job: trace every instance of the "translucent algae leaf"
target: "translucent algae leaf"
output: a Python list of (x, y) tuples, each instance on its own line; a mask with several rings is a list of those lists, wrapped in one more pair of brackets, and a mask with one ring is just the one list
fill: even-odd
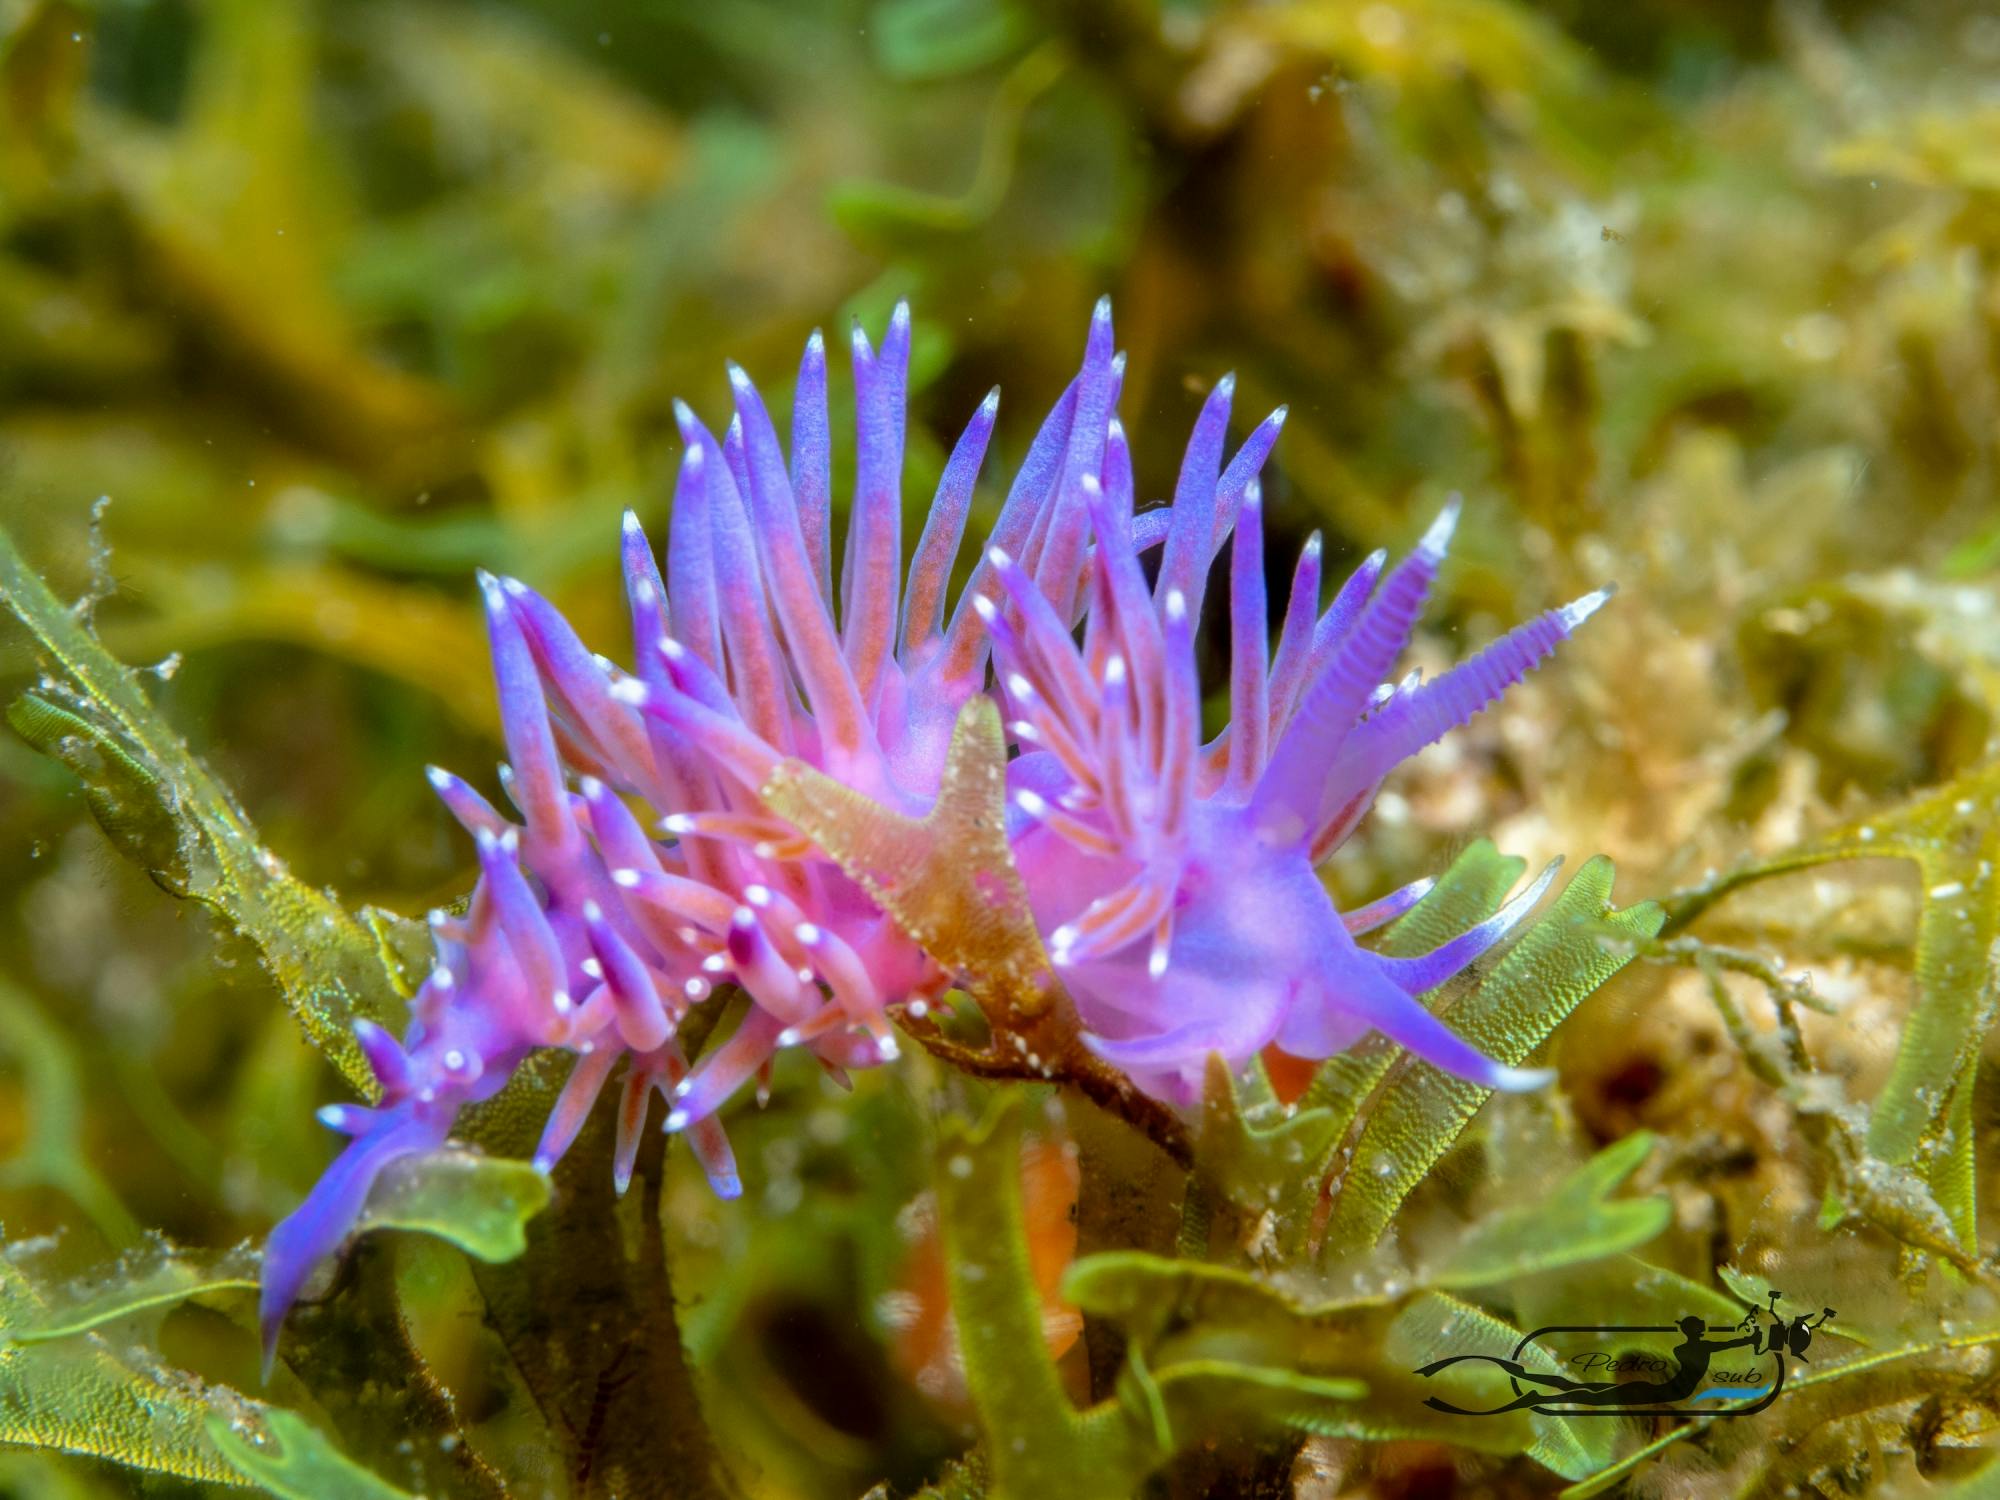
[(7, 1337), (14, 1327), (36, 1329), (52, 1321), (48, 1302), (14, 1261), (0, 1256), (0, 1443), (86, 1455), (150, 1472), (222, 1483), (246, 1482), (216, 1450), (202, 1425), (211, 1412), (236, 1412), (247, 1419), (257, 1411), (257, 1404), (165, 1366), (148, 1350), (129, 1347), (93, 1332), (45, 1342), (16, 1342)]
[(423, 1232), (442, 1238), (486, 1262), (504, 1262), (520, 1256), (526, 1248), (525, 1225), (551, 1201), (551, 1180), (529, 1164), (449, 1147), (396, 1161), (385, 1169), (372, 1192), (359, 1224), (361, 1230), (390, 1228)]
[[(1650, 902), (1619, 911), (1610, 907), (1613, 865), (1601, 856), (1586, 862), (1549, 910), (1446, 1015), (1451, 1027), (1493, 1058), (1520, 1065), (1580, 1003), (1632, 959), (1630, 946), (1604, 940), (1622, 934), (1649, 937), (1658, 932), (1664, 914)], [(1342, 1251), (1373, 1245), (1404, 1200), (1462, 1133), (1490, 1092), (1410, 1059), (1397, 1060), (1398, 1077), (1363, 1123), (1335, 1205), (1327, 1239), (1330, 1249)]]
[(1260, 1071), (1253, 1067), (1249, 1082), (1240, 1089), (1221, 1056), (1211, 1053), (1204, 1094), (1204, 1116), (1182, 1234), (1184, 1251), (1201, 1255), (1214, 1236), (1213, 1221), (1220, 1206), (1230, 1209), (1237, 1243), (1264, 1239), (1288, 1251), (1305, 1242), (1325, 1165), (1349, 1119), (1327, 1106), (1281, 1111)]
[(1656, 1139), (1643, 1130), (1612, 1144), (1561, 1183), (1543, 1201), (1506, 1211), (1481, 1223), (1454, 1248), (1444, 1265), (1427, 1279), (1440, 1288), (1459, 1289), (1510, 1282), (1523, 1275), (1635, 1249), (1659, 1235), (1671, 1220), (1671, 1204), (1664, 1195), (1618, 1201), (1609, 1196), (1650, 1154)]
[(1181, 1360), (1159, 1373), (1156, 1383), (1173, 1429), (1186, 1423), (1173, 1423), (1176, 1407), (1198, 1413), (1205, 1427), (1214, 1427), (1231, 1418), (1246, 1422), (1259, 1422), (1303, 1431), (1340, 1432), (1345, 1405), (1367, 1395), (1368, 1385), (1354, 1378), (1315, 1376), (1275, 1367), (1217, 1359)]
[(246, 1246), (222, 1253), (181, 1250), (156, 1239), (143, 1250), (125, 1258), (108, 1273), (46, 1291), (36, 1309), (8, 1327), (4, 1336), (13, 1343), (27, 1344), (79, 1335), (121, 1318), (213, 1294), (254, 1292), (258, 1285), (258, 1256)]
[[(1789, 1375), (1786, 1384), (1787, 1403), (1775, 1412), (1799, 1411), (1810, 1424), (1824, 1424), (1829, 1406), (1820, 1400), (1800, 1400), (1805, 1392), (1821, 1393), (1834, 1410), (1850, 1413), (1882, 1405), (1915, 1404), (1939, 1390), (1951, 1359), (1965, 1351), (2000, 1344), (2000, 1329), (1989, 1326), (1928, 1340), (1921, 1340), (1859, 1355), (1837, 1363), (1816, 1363), (1809, 1369)], [(1612, 1489), (1667, 1448), (1687, 1438), (1698, 1437), (1718, 1420), (1706, 1414), (1694, 1416), (1616, 1461), (1602, 1466), (1559, 1493), (1558, 1500), (1589, 1500)], [(1783, 1456), (1797, 1444), (1772, 1437), (1760, 1445), (1765, 1453)]]
[(991, 1494), (1024, 1497), (1064, 1493), (1121, 1494), (1147, 1469), (1141, 1436), (1109, 1405), (1078, 1414), (1065, 1394), (1056, 1369), (1043, 1350), (1041, 1301), (1029, 1265), (1017, 1168), (1018, 1110), (1002, 1107), (980, 1129), (949, 1132), (940, 1147), (939, 1202), (953, 1314), (957, 1324), (968, 1387), (979, 1410), (991, 1466)]
[[(263, 1483), (275, 1493), (326, 1496), (399, 1494), (356, 1467), (360, 1480), (334, 1482), (353, 1466), (311, 1433), (305, 1453), (286, 1442), (282, 1459), (261, 1440), (299, 1420), (289, 1413), (167, 1366), (157, 1352), (162, 1315), (177, 1304), (218, 1296), (248, 1313), (256, 1286), (256, 1255), (246, 1247), (218, 1255), (181, 1250), (156, 1239), (104, 1271), (44, 1288), (24, 1263), (31, 1247), (24, 1243), (0, 1261), (0, 1413), (0, 1441), (96, 1456), (141, 1469), (237, 1484)], [(495, 1500), (501, 1491), (464, 1440), (450, 1403), (407, 1344), (386, 1257), (365, 1257), (340, 1299), (308, 1309), (289, 1339), (286, 1364), (314, 1395), (314, 1407), (346, 1444), (373, 1462), (418, 1479), (420, 1492), (464, 1500)]]
[(871, 11), (870, 37), (883, 68), (894, 76), (907, 79), (939, 79), (971, 71), (1001, 59), (1029, 33), (1025, 18), (1006, 0), (882, 0)]
[(1172, 1259), (1134, 1250), (1100, 1253), (1075, 1262), (1064, 1277), (1061, 1295), (1086, 1313), (1115, 1320), (1133, 1328), (1162, 1327), (1171, 1319), (1238, 1329), (1276, 1329), (1331, 1320), (1388, 1300), (1373, 1294), (1318, 1304), (1301, 1303), (1265, 1278), (1251, 1272), (1191, 1259)]
[[(1269, 1372), (1335, 1366), (1346, 1372), (1333, 1380), (1347, 1392), (1336, 1407), (1323, 1401), (1315, 1415), (1291, 1424), (1316, 1433), (1372, 1441), (1425, 1438), (1499, 1454), (1525, 1453), (1567, 1477), (1580, 1477), (1609, 1460), (1611, 1432), (1576, 1428), (1566, 1420), (1516, 1412), (1472, 1425), (1424, 1405), (1434, 1394), (1468, 1407), (1496, 1406), (1514, 1393), (1469, 1363), (1428, 1381), (1412, 1372), (1447, 1353), (1484, 1352), (1512, 1355), (1523, 1329), (1435, 1289), (1395, 1295), (1374, 1292), (1323, 1302), (1308, 1301), (1272, 1277), (1203, 1263), (1120, 1251), (1079, 1260), (1064, 1282), (1064, 1294), (1088, 1313), (1117, 1320), (1161, 1368), (1155, 1382), (1170, 1395), (1175, 1374), (1219, 1356), (1263, 1373), (1245, 1380), (1267, 1380)], [(1521, 1356), (1539, 1367), (1556, 1368), (1547, 1355), (1535, 1348)], [(1207, 1415), (1213, 1423), (1231, 1408), (1222, 1402)]]
[(111, 657), (77, 615), (60, 603), (0, 529), (0, 603), (28, 626), (57, 674), (9, 714), (18, 730), (80, 775), (90, 789), (90, 804), (121, 851), (138, 860), (165, 886), (208, 905), (255, 943), (309, 1038), (330, 1057), (357, 1088), (372, 1095), (376, 1086), (349, 1031), (355, 1017), (399, 1021), (403, 1001), (375, 933), (324, 892), (314, 890), (290, 876), (279, 859), (262, 846), (242, 810), (159, 715), (131, 670)]
[(1520, 1278), (1509, 1290), (1514, 1314), (1525, 1325), (1589, 1323), (1674, 1322), (1691, 1313), (1723, 1327), (1737, 1322), (1747, 1309), (1739, 1302), (1708, 1285), (1629, 1254), (1616, 1254)]
[(407, 1492), (392, 1486), (344, 1456), (302, 1416), (276, 1408), (265, 1415), (265, 1436), (253, 1437), (221, 1415), (210, 1415), (205, 1426), (210, 1439), (241, 1475), (283, 1500), (412, 1500)]
[(7, 723), (30, 745), (72, 771), (82, 783), (86, 806), (117, 849), (173, 894), (186, 895), (190, 872), (182, 856), (179, 825), (156, 776), (113, 728), (82, 713), (72, 711), (45, 694), (29, 691), (7, 706)]
[[(1510, 1356), (1520, 1344), (1525, 1331), (1486, 1311), (1443, 1292), (1427, 1292), (1413, 1299), (1389, 1327), (1381, 1349), (1382, 1362), (1400, 1371), (1413, 1371), (1439, 1358), (1468, 1352)], [(1495, 1368), (1469, 1360), (1427, 1381), (1410, 1376), (1393, 1391), (1386, 1386), (1371, 1407), (1381, 1425), (1371, 1430), (1374, 1436), (1440, 1436), (1456, 1443), (1468, 1443), (1464, 1425), (1500, 1426), (1507, 1417), (1488, 1418), (1480, 1423), (1437, 1427), (1423, 1401), (1436, 1395), (1469, 1410), (1500, 1405), (1514, 1394), (1506, 1376)], [(1507, 1414), (1526, 1418), (1522, 1428), (1495, 1451), (1522, 1451), (1564, 1478), (1579, 1478), (1607, 1461), (1615, 1434), (1607, 1423), (1593, 1424), (1530, 1412)], [(1520, 1357), (1534, 1368), (1556, 1370), (1555, 1359), (1532, 1344)]]
[(837, 222), (860, 239), (894, 242), (941, 235), (961, 235), (987, 224), (999, 212), (1017, 170), (1024, 122), (1031, 107), (1063, 77), (1071, 62), (1066, 48), (1046, 41), (1032, 49), (1007, 71), (986, 110), (978, 161), (970, 182), (957, 194), (934, 194), (886, 182), (856, 178), (834, 184), (828, 208)]

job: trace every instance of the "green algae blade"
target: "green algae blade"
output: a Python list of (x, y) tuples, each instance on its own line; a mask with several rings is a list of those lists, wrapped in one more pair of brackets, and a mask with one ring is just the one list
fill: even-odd
[[(1630, 946), (1616, 940), (1622, 936), (1652, 937), (1664, 916), (1652, 902), (1617, 911), (1611, 905), (1612, 863), (1600, 855), (1583, 865), (1551, 907), (1445, 1015), (1449, 1025), (1485, 1053), (1511, 1065), (1522, 1065), (1572, 1011), (1631, 960)], [(1458, 1139), (1491, 1092), (1408, 1058), (1396, 1059), (1397, 1080), (1363, 1122), (1335, 1206), (1327, 1240), (1330, 1251), (1345, 1252), (1374, 1244), (1410, 1193)]]
[(1609, 1196), (1652, 1152), (1657, 1140), (1642, 1130), (1605, 1148), (1540, 1201), (1501, 1213), (1477, 1225), (1452, 1251), (1441, 1267), (1427, 1278), (1434, 1285), (1451, 1291), (1507, 1283), (1528, 1274), (1635, 1249), (1658, 1236), (1671, 1220), (1671, 1204), (1664, 1195), (1622, 1200)]
[(396, 1229), (432, 1234), (491, 1264), (517, 1259), (526, 1249), (526, 1224), (551, 1202), (551, 1180), (528, 1163), (448, 1147), (391, 1163), (379, 1179), (359, 1220), (359, 1230)]
[[(1018, 1104), (1002, 1101), (980, 1126), (949, 1129), (940, 1145), (938, 1192), (949, 1285), (969, 1390), (978, 1410), (994, 1496), (1130, 1495), (1155, 1468), (1191, 1446), (1265, 1431), (1324, 1432), (1341, 1427), (1343, 1407), (1366, 1394), (1367, 1382), (1348, 1374), (1296, 1368), (1298, 1316), (1285, 1299), (1239, 1271), (1129, 1252), (1093, 1257), (1073, 1267), (1066, 1284), (1085, 1304), (1131, 1325), (1135, 1335), (1113, 1397), (1080, 1412), (1072, 1404), (1044, 1344), (1042, 1304), (1028, 1263), (1017, 1164)], [(1164, 1290), (1176, 1282), (1242, 1318), (1217, 1348), (1204, 1341), (1154, 1343), (1178, 1305)]]
[(209, 1416), (205, 1427), (212, 1443), (244, 1477), (280, 1500), (413, 1500), (409, 1493), (386, 1482), (339, 1452), (326, 1437), (303, 1418), (290, 1411), (274, 1409), (265, 1414), (262, 1437), (251, 1436), (219, 1414)]
[(105, 1273), (44, 1292), (38, 1307), (0, 1334), (10, 1344), (33, 1344), (80, 1335), (125, 1317), (164, 1309), (192, 1299), (218, 1294), (254, 1292), (258, 1286), (259, 1257), (246, 1246), (222, 1253), (178, 1249), (157, 1238), (140, 1252), (125, 1258)]
[(246, 1481), (215, 1447), (203, 1425), (212, 1412), (228, 1412), (243, 1420), (253, 1420), (262, 1407), (230, 1391), (166, 1367), (150, 1350), (93, 1332), (35, 1342), (15, 1339), (16, 1328), (34, 1333), (65, 1320), (11, 1255), (0, 1257), (0, 1443), (93, 1457), (141, 1471), (192, 1480), (241, 1485)]
[(65, 1193), (106, 1240), (119, 1247), (139, 1242), (141, 1230), (128, 1208), (103, 1175), (86, 1144), (87, 1105), (82, 1065), (70, 1036), (51, 1022), (27, 992), (0, 977), (0, 1056), (17, 1072), (24, 1095), (25, 1131), (12, 1153), (0, 1165), (0, 1187), (43, 1186)]
[(293, 878), (276, 855), (262, 846), (247, 816), (146, 697), (135, 672), (113, 658), (77, 614), (60, 602), (24, 560), (5, 530), (0, 528), (0, 605), (21, 621), (36, 639), (52, 672), (40, 687), (11, 706), (8, 719), (29, 743), (61, 762), (84, 782), (89, 805), (114, 844), (166, 889), (208, 905), (255, 945), (307, 1035), (357, 1088), (373, 1096), (376, 1087), (349, 1029), (358, 1016), (396, 1023), (403, 1009), (398, 979), (386, 966), (377, 934), (330, 896)]
[(940, 1146), (938, 1181), (939, 1205), (951, 1298), (969, 1390), (981, 1417), (994, 1496), (1128, 1493), (1151, 1465), (1144, 1444), (1115, 1407), (1079, 1414), (1068, 1399), (1044, 1343), (1041, 1305), (1027, 1256), (1018, 1167), (1018, 1107), (1010, 1097), (978, 1127), (948, 1129)]

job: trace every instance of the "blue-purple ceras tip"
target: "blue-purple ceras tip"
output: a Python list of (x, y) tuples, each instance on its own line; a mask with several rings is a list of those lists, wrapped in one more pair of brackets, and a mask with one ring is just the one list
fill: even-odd
[[(1537, 617), (1434, 681), (1389, 681), (1446, 553), (1456, 501), (1395, 570), (1371, 556), (1321, 613), (1318, 537), (1301, 553), (1275, 650), (1267, 649), (1259, 473), (1284, 425), (1281, 408), (1227, 453), (1233, 381), (1219, 381), (1199, 414), (1170, 506), (1136, 512), (1130, 450), (1116, 410), (1123, 373), (1106, 300), (1092, 317), (1082, 368), (1039, 427), (967, 586), (951, 602), (949, 582), (998, 410), (997, 391), (979, 406), (950, 454), (905, 574), (901, 495), (910, 317), (899, 305), (878, 350), (855, 328), (856, 480), (835, 588), (826, 358), (815, 333), (800, 365), (786, 447), (750, 377), (731, 366), (735, 411), (721, 438), (678, 405), (684, 448), (662, 568), (636, 517), (626, 517), (621, 559), (633, 630), (630, 671), (591, 653), (550, 603), (518, 581), (480, 577), (505, 740), (510, 817), (448, 771), (429, 772), (439, 796), (475, 840), (481, 872), (464, 915), (430, 914), (436, 956), (402, 1040), (368, 1021), (355, 1028), (381, 1098), (321, 1112), (351, 1143), (266, 1246), (261, 1313), (268, 1360), (288, 1307), (348, 1234), (384, 1166), (443, 1143), (461, 1108), (495, 1094), (530, 1051), (558, 1047), (576, 1058), (534, 1158), (551, 1169), (621, 1064), (614, 1177), (625, 1188), (655, 1091), (722, 1196), (741, 1189), (717, 1110), (786, 1048), (805, 1048), (834, 1077), (896, 1056), (890, 1006), (921, 1014), (954, 983), (831, 859), (765, 805), (759, 792), (784, 758), (798, 757), (881, 803), (918, 816), (936, 799), (953, 723), (972, 695), (993, 695), (1010, 729), (1009, 839), (1046, 945), (1096, 1049), (1162, 1099), (1193, 1101), (1210, 1051), (1239, 1066), (1267, 1045), (1319, 1059), (1377, 1029), (1440, 1067), (1492, 1088), (1532, 1088), (1547, 1076), (1501, 1066), (1469, 1047), (1417, 1001), (1504, 937), (1546, 889), (1553, 867), (1489, 920), (1420, 958), (1384, 958), (1352, 940), (1415, 905), (1427, 880), (1346, 915), (1336, 912), (1314, 869), (1352, 830), (1390, 769), (1497, 699), (1605, 601), (1608, 589)], [(1193, 639), (1211, 567), (1230, 535), (1230, 727), (1204, 744)], [(686, 1011), (726, 983), (750, 1001), (737, 1028), (691, 1068), (675, 1037)]]

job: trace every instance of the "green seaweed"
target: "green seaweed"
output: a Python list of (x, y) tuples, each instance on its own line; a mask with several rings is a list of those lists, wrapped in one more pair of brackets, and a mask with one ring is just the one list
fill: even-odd
[(82, 1136), (85, 1120), (84, 1080), (71, 1043), (45, 1019), (30, 997), (0, 977), (0, 1051), (20, 1070), (24, 1080), (29, 1127), (16, 1150), (0, 1166), (0, 1183), (53, 1187), (70, 1197), (102, 1236), (116, 1245), (137, 1240), (140, 1226), (84, 1150)]
[(1902, 804), (1851, 821), (1773, 858), (1749, 863), (1674, 897), (1670, 905), (1672, 928), (1678, 929), (1736, 890), (1769, 878), (1834, 862), (1879, 858), (1907, 859), (1918, 867), (1925, 894), (1914, 948), (1918, 998), (1904, 1026), (1889, 1077), (1870, 1108), (1865, 1148), (1890, 1167), (1914, 1167), (1928, 1183), (1962, 1252), (1977, 1239), (1976, 1138), (1969, 1117), (1982, 1040), (1993, 1025), (2000, 994), (1992, 950), (2000, 914), (1992, 873), (2000, 853), (2000, 819), (1992, 815), (2000, 770), (1987, 766)]
[(553, 1192), (548, 1177), (526, 1162), (497, 1159), (449, 1147), (391, 1163), (374, 1186), (357, 1226), (358, 1233), (384, 1228), (431, 1234), (486, 1262), (504, 1262), (520, 1256), (526, 1248), (526, 1223), (548, 1206)]
[(1508, 1283), (1536, 1272), (1633, 1250), (1656, 1238), (1671, 1221), (1671, 1205), (1664, 1195), (1638, 1199), (1613, 1199), (1609, 1196), (1651, 1153), (1657, 1142), (1648, 1132), (1638, 1132), (1608, 1147), (1563, 1181), (1541, 1202), (1501, 1212), (1480, 1223), (1458, 1243), (1428, 1279), (1439, 1288), (1458, 1290)]
[(246, 1246), (219, 1255), (180, 1250), (157, 1241), (140, 1252), (122, 1259), (112, 1270), (72, 1285), (46, 1289), (34, 1313), (8, 1325), (4, 1337), (12, 1344), (32, 1344), (87, 1333), (107, 1323), (136, 1314), (157, 1311), (194, 1298), (256, 1290), (258, 1259)]
[(9, 716), (40, 747), (54, 751), (92, 787), (91, 808), (112, 813), (105, 830), (155, 878), (213, 908), (254, 943), (307, 1035), (357, 1087), (372, 1096), (376, 1087), (349, 1029), (354, 1018), (394, 1021), (402, 1008), (396, 982), (384, 967), (376, 937), (331, 897), (301, 884), (259, 841), (240, 808), (157, 713), (132, 670), (113, 660), (74, 612), (62, 605), (27, 565), (4, 529), (0, 529), (0, 602), (31, 630), (57, 676), (43, 691), (69, 697), (67, 708), (33, 694)]
[[(1650, 901), (1621, 910), (1611, 907), (1612, 865), (1600, 856), (1584, 864), (1549, 909), (1446, 1014), (1454, 1029), (1489, 1055), (1514, 1065), (1523, 1064), (1577, 1006), (1632, 959), (1631, 951), (1603, 941), (1604, 934), (1650, 936), (1658, 931), (1666, 915)], [(1326, 1244), (1336, 1252), (1368, 1245), (1380, 1237), (1396, 1210), (1464, 1131), (1491, 1092), (1405, 1059), (1384, 1071), (1395, 1080), (1360, 1127), (1335, 1204)]]
[(218, 1412), (207, 1419), (206, 1430), (212, 1443), (241, 1475), (281, 1500), (327, 1500), (338, 1495), (343, 1500), (412, 1500), (407, 1492), (385, 1482), (339, 1453), (316, 1428), (297, 1414), (279, 1410), (266, 1415), (261, 1433), (247, 1434)]
[(1003, 1099), (980, 1125), (949, 1130), (940, 1145), (938, 1185), (953, 1306), (970, 1389), (978, 1407), (994, 1497), (1052, 1493), (1125, 1494), (1183, 1445), (1235, 1432), (1247, 1421), (1267, 1430), (1323, 1431), (1338, 1425), (1337, 1408), (1365, 1394), (1366, 1384), (1350, 1378), (1204, 1355), (1162, 1361), (1130, 1356), (1116, 1397), (1080, 1412), (1069, 1402), (1052, 1361), (1040, 1354), (1042, 1314), (1027, 1263), (1017, 1171), (1018, 1110)]
[(149, 1349), (92, 1333), (40, 1341), (15, 1341), (9, 1335), (17, 1325), (37, 1331), (50, 1320), (48, 1304), (35, 1284), (11, 1256), (0, 1259), (0, 1373), (0, 1442), (88, 1456), (153, 1473), (221, 1483), (245, 1482), (211, 1443), (204, 1424), (212, 1413), (231, 1412), (252, 1420), (257, 1405), (162, 1364)]

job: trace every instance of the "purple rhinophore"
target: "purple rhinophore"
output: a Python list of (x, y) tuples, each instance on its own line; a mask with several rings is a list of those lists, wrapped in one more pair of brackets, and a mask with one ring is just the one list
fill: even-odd
[[(621, 559), (634, 633), (631, 672), (590, 653), (552, 605), (517, 581), (481, 578), (508, 762), (501, 774), (515, 817), (440, 769), (432, 785), (477, 844), (480, 876), (463, 914), (431, 913), (435, 958), (402, 1041), (364, 1020), (355, 1037), (381, 1089), (374, 1105), (330, 1105), (320, 1117), (351, 1143), (266, 1246), (261, 1315), (268, 1362), (285, 1314), (311, 1274), (343, 1242), (384, 1166), (443, 1143), (461, 1108), (496, 1094), (531, 1050), (558, 1047), (576, 1058), (534, 1158), (546, 1171), (563, 1155), (622, 1062), (614, 1177), (625, 1188), (655, 1091), (723, 1197), (741, 1188), (716, 1111), (786, 1047), (806, 1047), (833, 1076), (896, 1056), (888, 1006), (940, 999), (953, 981), (833, 861), (763, 804), (759, 791), (782, 760), (795, 756), (890, 808), (918, 816), (934, 803), (958, 710), (980, 691), (1000, 699), (1018, 755), (1010, 765), (1009, 836), (1046, 943), (1097, 1049), (1165, 1099), (1191, 1101), (1210, 1050), (1238, 1065), (1268, 1044), (1322, 1058), (1375, 1028), (1445, 1069), (1496, 1087), (1530, 1087), (1540, 1076), (1499, 1066), (1470, 1048), (1416, 1001), (1497, 941), (1545, 890), (1550, 871), (1489, 921), (1421, 958), (1392, 959), (1362, 951), (1352, 938), (1408, 910), (1428, 881), (1342, 916), (1313, 868), (1354, 826), (1391, 768), (1498, 697), (1603, 601), (1602, 593), (1541, 616), (1434, 682), (1380, 687), (1410, 634), (1445, 550), (1451, 511), (1388, 577), (1372, 557), (1320, 615), (1317, 540), (1301, 556), (1275, 654), (1267, 652), (1258, 474), (1284, 423), (1281, 408), (1224, 461), (1232, 382), (1220, 381), (1199, 417), (1172, 505), (1135, 515), (1131, 457), (1116, 411), (1123, 372), (1104, 301), (1091, 322), (1082, 368), (1033, 438), (969, 582), (948, 609), (949, 583), (997, 411), (997, 391), (979, 407), (949, 457), (905, 575), (901, 483), (911, 322), (899, 305), (879, 349), (852, 335), (858, 462), (836, 594), (826, 358), (815, 333), (800, 365), (787, 453), (749, 377), (731, 366), (735, 412), (721, 438), (677, 405), (684, 445), (663, 569), (635, 517), (627, 514)], [(1193, 635), (1210, 566), (1232, 531), (1230, 729), (1203, 745)], [(689, 1008), (726, 983), (749, 1000), (738, 1025), (691, 1068), (675, 1036)], [(1156, 586), (1139, 558), (1161, 548)]]

